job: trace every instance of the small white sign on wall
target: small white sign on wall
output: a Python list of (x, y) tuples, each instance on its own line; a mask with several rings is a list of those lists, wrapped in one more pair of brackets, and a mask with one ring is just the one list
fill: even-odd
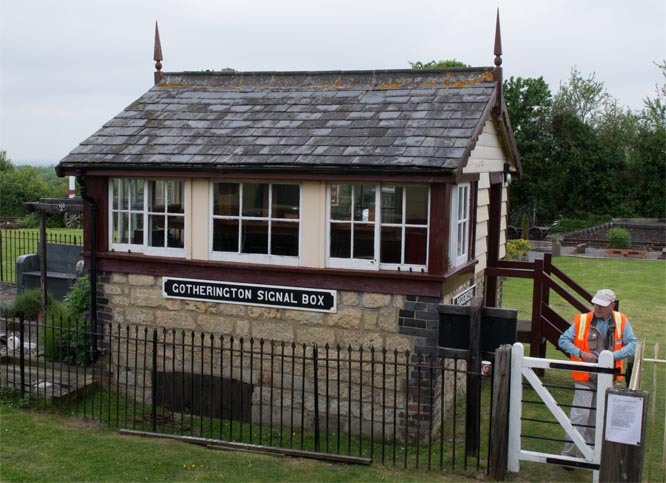
[(460, 293), (453, 297), (453, 305), (459, 305), (461, 306), (470, 305), (472, 300), (475, 295), (476, 285), (472, 285), (472, 286)]

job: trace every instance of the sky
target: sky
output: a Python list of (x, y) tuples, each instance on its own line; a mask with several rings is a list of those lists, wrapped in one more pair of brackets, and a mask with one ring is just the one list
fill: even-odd
[(152, 86), (154, 67), (153, 54), (155, 21), (159, 22), (164, 72), (232, 69), (243, 71), (373, 70), (410, 68), (410, 62), (455, 59), (474, 66), (492, 66), (496, 13), (500, 9), (504, 77), (544, 77), (553, 94), (568, 79), (574, 66), (583, 77), (594, 76), (621, 105), (639, 111), (646, 97), (655, 97), (656, 85), (664, 83), (656, 64), (666, 60), (666, 0), (470, 0), (454, 2), (447, 0), (337, 0), (333, 3), (314, 0), (110, 0), (0, 0), (0, 147), (15, 164), (54, 164)]

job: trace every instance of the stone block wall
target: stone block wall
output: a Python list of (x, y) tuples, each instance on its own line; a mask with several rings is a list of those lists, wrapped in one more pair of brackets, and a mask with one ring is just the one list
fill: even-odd
[[(175, 373), (185, 371), (232, 379), (252, 386), (252, 420), (275, 421), (291, 416), (291, 411), (304, 412), (303, 425), (311, 427), (317, 405), (320, 414), (335, 414), (335, 423), (343, 430), (351, 425), (365, 434), (381, 432), (380, 422), (396, 419), (401, 437), (413, 438), (418, 427), (420, 437), (426, 437), (424, 422), (441, 414), (443, 400), (445, 406), (452, 404), (451, 385), (456, 383), (454, 378), (441, 369), (417, 374), (417, 364), (428, 357), (437, 355), (440, 298), (338, 291), (337, 313), (327, 313), (163, 298), (162, 279), (157, 276), (114, 273), (102, 273), (98, 285), (99, 319), (114, 331), (114, 326), (139, 325), (148, 329), (137, 335), (146, 342), (131, 343), (115, 354), (118, 386), (130, 388), (141, 399), (149, 398), (152, 390), (150, 374), (152, 328), (159, 328), (158, 370)], [(319, 349), (318, 388), (315, 394), (311, 355), (315, 343)], [(240, 339), (247, 351), (253, 343), (254, 360), (240, 358)], [(261, 361), (256, 355), (261, 339), (266, 340)], [(306, 358), (293, 356), (294, 352), (305, 351)], [(370, 347), (376, 348), (372, 364)]]

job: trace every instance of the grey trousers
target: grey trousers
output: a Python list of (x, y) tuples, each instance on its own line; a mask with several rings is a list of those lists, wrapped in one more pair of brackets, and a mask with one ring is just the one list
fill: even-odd
[[(589, 445), (594, 445), (596, 417), (596, 382), (590, 383), (580, 383), (576, 382), (574, 394), (570, 416), (571, 423), (576, 427), (583, 438)], [(580, 458), (581, 454), (574, 443), (567, 439), (561, 454)], [(592, 427), (582, 427), (579, 425), (590, 426)]]

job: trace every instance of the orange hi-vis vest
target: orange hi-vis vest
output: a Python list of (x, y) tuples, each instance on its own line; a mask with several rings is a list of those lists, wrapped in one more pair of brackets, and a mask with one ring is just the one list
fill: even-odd
[[(574, 331), (575, 329), (574, 345), (585, 352), (590, 352), (588, 341), (589, 332), (593, 318), (593, 312), (575, 315), (574, 322)], [(613, 348), (607, 348), (608, 350), (617, 351), (623, 347), (623, 341), (622, 337), (623, 331), (627, 318), (625, 314), (613, 310), (612, 315), (615, 322), (615, 340)], [(576, 381), (583, 382), (589, 381), (590, 373), (578, 371), (572, 371), (572, 376)], [(615, 360), (615, 368), (622, 372), (622, 360)], [(577, 362), (582, 362), (581, 358), (570, 355), (571, 360)], [(617, 375), (616, 380), (621, 379), (621, 376)]]

